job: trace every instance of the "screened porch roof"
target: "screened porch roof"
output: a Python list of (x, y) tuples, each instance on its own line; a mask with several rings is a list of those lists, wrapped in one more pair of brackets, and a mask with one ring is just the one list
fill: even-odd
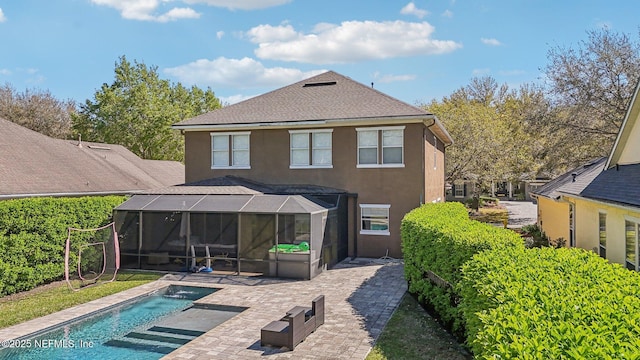
[(237, 213), (263, 213), (274, 214), (278, 213), (289, 214), (312, 214), (326, 211), (331, 208), (319, 201), (312, 200), (302, 195), (272, 195), (268, 194), (248, 195), (168, 195), (135, 195), (114, 210), (119, 211), (165, 211), (180, 212)]

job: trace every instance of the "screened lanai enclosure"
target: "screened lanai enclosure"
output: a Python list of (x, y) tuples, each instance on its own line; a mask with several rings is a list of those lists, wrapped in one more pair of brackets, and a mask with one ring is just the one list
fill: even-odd
[(113, 211), (120, 243), (121, 268), (245, 274), (304, 279), (310, 279), (347, 256), (346, 198), (340, 195), (316, 197), (300, 195), (135, 195)]

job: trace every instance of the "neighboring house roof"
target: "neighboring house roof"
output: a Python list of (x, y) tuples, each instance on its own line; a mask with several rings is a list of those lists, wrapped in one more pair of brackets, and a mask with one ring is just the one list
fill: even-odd
[(2, 137), (0, 144), (0, 198), (4, 198), (48, 195), (52, 196), (69, 195), (119, 193), (130, 193), (152, 188), (184, 183), (184, 165), (174, 161), (143, 160), (122, 146), (116, 145), (83, 142), (80, 147), (78, 142), (52, 138), (28, 129), (9, 121), (0, 118), (0, 133)]
[(197, 130), (245, 126), (284, 126), (330, 124), (327, 126), (337, 126), (341, 124), (359, 124), (367, 125), (367, 121), (380, 120), (404, 122), (431, 121), (435, 127), (431, 130), (446, 144), (452, 143), (451, 137), (433, 114), (389, 96), (379, 91), (332, 71), (324, 73), (247, 100), (215, 110), (175, 124), (173, 128), (187, 130)]
[(531, 193), (535, 195), (546, 197), (552, 199), (559, 199), (562, 193), (563, 194), (579, 195), (602, 171), (607, 158), (603, 157), (569, 171), (550, 181)]
[(620, 165), (602, 172), (579, 194), (582, 196), (588, 198), (640, 207), (640, 164), (635, 164), (631, 165)]

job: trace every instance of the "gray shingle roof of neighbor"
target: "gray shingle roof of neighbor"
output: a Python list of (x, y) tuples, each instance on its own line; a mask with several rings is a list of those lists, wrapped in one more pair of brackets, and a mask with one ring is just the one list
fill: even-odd
[(581, 196), (588, 198), (640, 207), (640, 164), (633, 164), (629, 165), (619, 165), (617, 168), (613, 167), (601, 173), (589, 184), (584, 189), (581, 193)]
[[(187, 129), (191, 127), (209, 125), (214, 126), (248, 124), (269, 124), (294, 122), (355, 120), (419, 118), (428, 119), (435, 119), (434, 115), (422, 109), (399, 100), (333, 71), (329, 71), (261, 95), (197, 116), (174, 125), (177, 129)], [(442, 142), (451, 143), (451, 137), (438, 122), (441, 129), (437, 134)]]
[(0, 144), (0, 198), (51, 195), (71, 195), (109, 193), (128, 193), (153, 188), (184, 183), (184, 165), (174, 161), (143, 160), (122, 146), (118, 145), (84, 142), (78, 147), (78, 141), (55, 139), (28, 129), (4, 119), (0, 118), (0, 133), (2, 137)]
[(534, 194), (553, 199), (558, 199), (561, 195), (563, 193), (575, 195), (579, 195), (602, 171), (607, 158), (603, 157), (595, 160), (571, 170), (550, 181), (533, 192)]

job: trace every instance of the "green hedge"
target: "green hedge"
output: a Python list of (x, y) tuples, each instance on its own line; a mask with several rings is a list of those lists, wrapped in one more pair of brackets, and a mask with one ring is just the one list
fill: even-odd
[(124, 196), (107, 196), (105, 197), (56, 198), (36, 198), (0, 201), (0, 296), (31, 289), (38, 285), (62, 278), (64, 269), (64, 246), (67, 236), (67, 227), (86, 228), (94, 228), (110, 222), (113, 208), (125, 200)]
[[(458, 335), (463, 334), (464, 326), (462, 315), (456, 305), (459, 295), (456, 291), (458, 283), (461, 279), (461, 267), (477, 253), (487, 249), (506, 248), (523, 248), (522, 239), (515, 232), (485, 224), (469, 219), (467, 211), (461, 203), (450, 202), (446, 203), (426, 204), (408, 213), (404, 218), (401, 226), (402, 246), (405, 265), (405, 276), (409, 285), (409, 291), (418, 295), (420, 301), (432, 307), (446, 324)], [(435, 285), (428, 277), (429, 271), (450, 284), (452, 288)]]
[(638, 359), (640, 352), (640, 275), (615, 264), (610, 264), (593, 253), (577, 249), (556, 249), (552, 248), (532, 249), (517, 248), (486, 251), (478, 254), (462, 268), (463, 276), (457, 288), (463, 298), (459, 308), (463, 311), (467, 329), (467, 342), (477, 359)]

